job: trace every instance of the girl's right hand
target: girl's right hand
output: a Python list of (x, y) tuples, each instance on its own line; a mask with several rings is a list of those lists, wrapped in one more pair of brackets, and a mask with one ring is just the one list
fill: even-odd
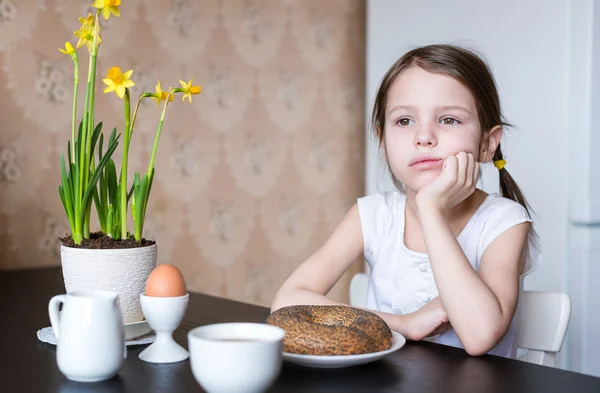
[(449, 156), (445, 159), (439, 176), (417, 192), (416, 199), (418, 210), (434, 208), (446, 214), (450, 209), (466, 199), (475, 191), (480, 169), (479, 162), (476, 161), (473, 154), (464, 152), (459, 152), (458, 154)]
[(410, 314), (403, 315), (407, 330), (408, 336), (407, 338), (414, 341), (419, 341), (427, 337), (439, 334), (444, 332), (450, 328), (450, 324), (445, 310), (439, 297), (439, 296), (433, 299), (420, 309)]

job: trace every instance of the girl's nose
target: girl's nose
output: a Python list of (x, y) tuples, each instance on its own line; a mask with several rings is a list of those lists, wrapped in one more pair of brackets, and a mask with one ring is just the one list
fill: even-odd
[(420, 147), (434, 147), (437, 143), (437, 139), (435, 134), (429, 126), (424, 126), (418, 130), (415, 136), (415, 146)]

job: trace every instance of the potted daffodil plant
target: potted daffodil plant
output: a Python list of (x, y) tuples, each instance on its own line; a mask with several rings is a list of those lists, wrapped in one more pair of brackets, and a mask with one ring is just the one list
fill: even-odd
[[(111, 67), (102, 80), (105, 94), (115, 94), (114, 99), (123, 100), (124, 128), (118, 132), (116, 126), (108, 135), (103, 132), (104, 124), (96, 119), (94, 107), (96, 88), (96, 65), (102, 42), (101, 35), (101, 21), (120, 16), (120, 0), (94, 0), (93, 5), (97, 11), (79, 19), (80, 28), (74, 33), (78, 40), (74, 47), (69, 41), (60, 51), (71, 57), (74, 69), (73, 107), (71, 137), (67, 144), (66, 156), (61, 157), (61, 183), (58, 191), (70, 225), (70, 233), (61, 239), (61, 263), (67, 293), (76, 290), (105, 289), (117, 291), (125, 325), (140, 323), (144, 319), (140, 305), (140, 294), (144, 291), (146, 280), (157, 263), (157, 246), (155, 241), (144, 239), (143, 233), (147, 207), (155, 174), (154, 165), (167, 108), (175, 95), (180, 94), (191, 102), (192, 96), (200, 93), (200, 87), (192, 85), (192, 80), (180, 81), (180, 85), (163, 91), (159, 82), (155, 85), (156, 92), (144, 92), (139, 96), (132, 112), (130, 87), (134, 86), (133, 70), (123, 71), (117, 66)], [(146, 172), (142, 174), (135, 172), (133, 179), (128, 179), (128, 155), (140, 103), (145, 99), (153, 99), (161, 109), (152, 152)], [(79, 57), (77, 50), (85, 47), (90, 55), (82, 114), (78, 114)], [(100, 225), (100, 230), (92, 232), (91, 227), (92, 207)], [(118, 170), (112, 157), (121, 144), (121, 166)], [(128, 227), (128, 213), (133, 216), (133, 228)]]

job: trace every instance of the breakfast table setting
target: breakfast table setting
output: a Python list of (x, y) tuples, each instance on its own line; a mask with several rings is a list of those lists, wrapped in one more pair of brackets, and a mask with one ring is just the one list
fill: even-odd
[[(117, 309), (109, 305), (115, 301), (110, 291), (96, 291), (100, 296), (93, 302), (76, 299), (76, 294), (66, 292), (61, 267), (0, 271), (0, 330), (4, 339), (0, 359), (0, 390), (6, 392), (328, 392), (600, 392), (600, 378), (568, 371), (490, 355), (471, 357), (464, 350), (428, 342), (410, 342), (394, 333), (390, 349), (376, 353), (345, 356), (315, 356), (285, 353), (281, 329), (266, 322), (271, 312), (268, 308), (191, 291), (180, 297), (155, 297), (153, 304), (141, 304), (149, 327), (126, 330)], [(58, 338), (41, 334), (50, 326), (58, 329)], [(86, 320), (92, 327), (84, 330)]]
[[(166, 152), (159, 149), (161, 137), (173, 138), (173, 127), (164, 126), (168, 106), (180, 105), (173, 116), (187, 116), (197, 103), (202, 103), (201, 88), (191, 75), (200, 73), (196, 66), (182, 68), (189, 76), (169, 85), (167, 76), (146, 70), (159, 59), (158, 54), (149, 53), (146, 63), (132, 59), (136, 69), (109, 49), (126, 42), (119, 32), (128, 30), (132, 13), (125, 7), (121, 18), (121, 0), (87, 0), (87, 6), (65, 6), (61, 13), (44, 12), (43, 27), (54, 26), (65, 35), (64, 47), (59, 48), (54, 36), (45, 38), (56, 56), (62, 56), (60, 69), (73, 78), (72, 102), (54, 115), (71, 125), (60, 138), (63, 152), (54, 162), (58, 194), (39, 196), (62, 204), (69, 229), (52, 254), (42, 261), (27, 257), (19, 261), (20, 269), (0, 271), (0, 393), (141, 392), (179, 393), (196, 392), (222, 393), (303, 392), (489, 392), (600, 392), (600, 378), (569, 371), (488, 355), (473, 357), (461, 349), (425, 341), (412, 342), (393, 330), (373, 312), (348, 306), (322, 306), (300, 305), (271, 311), (268, 307), (236, 301), (189, 288), (179, 268), (157, 257), (160, 240), (151, 236), (144, 223), (157, 222), (155, 206), (150, 203), (154, 182), (162, 182), (172, 169), (156, 167)], [(109, 94), (107, 99), (122, 110), (122, 117), (115, 125), (102, 106), (95, 103), (98, 94)], [(129, 158), (130, 147), (147, 143), (147, 165)], [(204, 137), (197, 123), (181, 121), (192, 132)], [(158, 113), (137, 110), (154, 100)], [(210, 78), (205, 81), (209, 92), (219, 88)], [(15, 266), (14, 261), (0, 261), (0, 267)], [(183, 49), (188, 44), (172, 42), (173, 47)], [(155, 40), (138, 32), (142, 40)], [(154, 124), (154, 138), (147, 133)]]

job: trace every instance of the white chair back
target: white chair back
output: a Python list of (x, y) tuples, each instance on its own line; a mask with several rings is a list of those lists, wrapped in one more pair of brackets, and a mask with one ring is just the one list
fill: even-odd
[(571, 310), (571, 301), (568, 295), (564, 293), (552, 292), (524, 291), (521, 298), (521, 320), (515, 336), (515, 341), (518, 348), (529, 350), (526, 354), (518, 359), (542, 365), (554, 366), (556, 354), (561, 350), (570, 320)]

